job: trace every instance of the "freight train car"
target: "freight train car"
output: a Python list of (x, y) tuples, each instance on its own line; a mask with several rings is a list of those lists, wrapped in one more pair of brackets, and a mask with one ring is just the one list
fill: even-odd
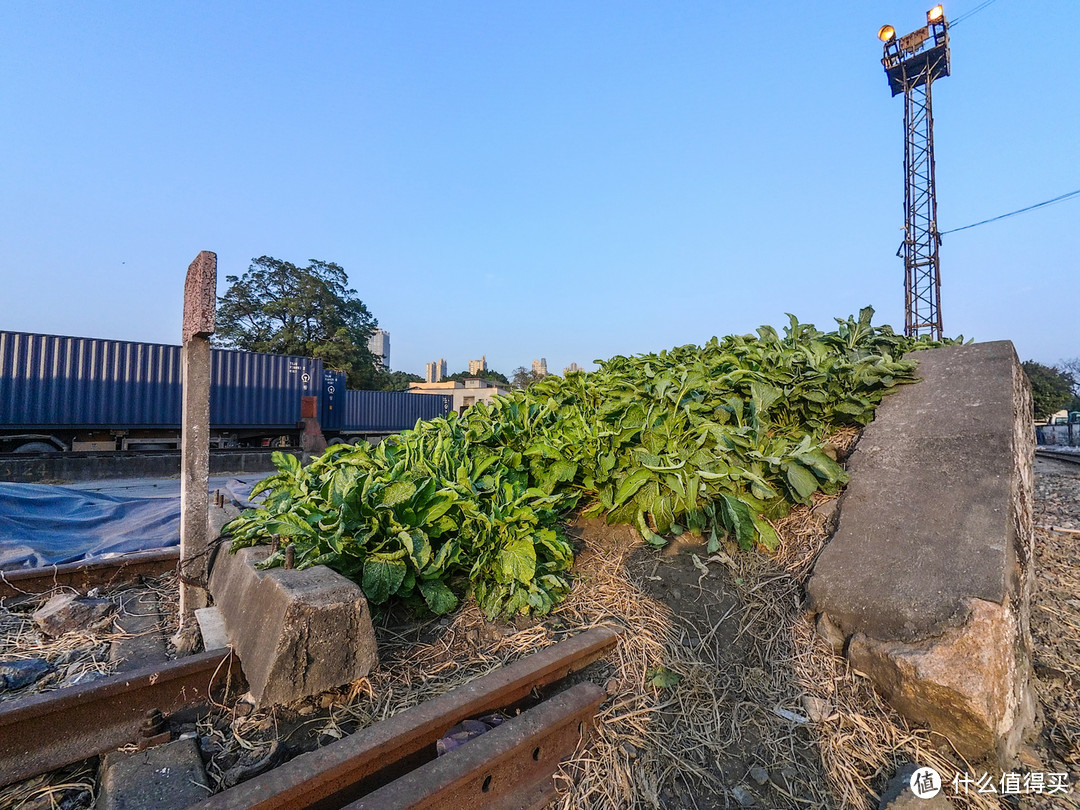
[[(181, 409), (180, 346), (0, 331), (0, 451), (79, 451), (177, 448), (179, 442)], [(212, 350), (211, 409), (211, 445), (218, 447), (255, 446), (269, 444), (298, 445), (303, 423), (305, 397), (316, 415), (322, 410), (336, 419), (335, 434), (351, 435), (387, 433), (413, 426), (417, 419), (445, 414), (450, 408), (439, 411), (441, 397), (406, 395), (415, 399), (397, 402), (388, 419), (371, 392), (345, 392), (344, 375), (334, 371), (326, 376), (320, 359), (217, 349)], [(342, 406), (338, 413), (326, 405), (328, 396)]]
[(349, 442), (362, 438), (374, 438), (413, 427), (418, 420), (427, 420), (447, 415), (453, 406), (453, 396), (361, 390), (346, 390), (344, 373), (327, 369), (324, 373), (320, 409), (320, 424), (328, 442), (338, 441)]

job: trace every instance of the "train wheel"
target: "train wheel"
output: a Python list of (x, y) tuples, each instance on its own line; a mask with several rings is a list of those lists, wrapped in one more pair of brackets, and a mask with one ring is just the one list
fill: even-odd
[(56, 446), (48, 442), (36, 441), (32, 441), (19, 446), (13, 451), (16, 453), (55, 453), (60, 452)]

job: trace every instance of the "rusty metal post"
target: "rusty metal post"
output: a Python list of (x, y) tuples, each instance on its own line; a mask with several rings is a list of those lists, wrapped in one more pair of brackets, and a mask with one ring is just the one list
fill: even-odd
[(183, 343), (181, 358), (182, 391), (180, 569), (180, 629), (176, 642), (194, 627), (194, 611), (207, 606), (208, 547), (210, 403), (211, 353), (209, 338), (215, 328), (217, 258), (215, 252), (201, 251), (189, 267), (184, 288)]

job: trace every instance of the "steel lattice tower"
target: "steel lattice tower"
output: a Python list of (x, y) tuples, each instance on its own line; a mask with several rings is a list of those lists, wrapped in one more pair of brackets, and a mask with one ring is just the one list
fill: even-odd
[(940, 340), (943, 332), (940, 302), (940, 265), (939, 260), (940, 234), (938, 230), (933, 139), (932, 86), (934, 79), (949, 75), (948, 27), (941, 6), (937, 6), (927, 14), (928, 25), (898, 40), (891, 26), (883, 26), (878, 36), (885, 42), (883, 63), (893, 96), (903, 93), (905, 100), (905, 214), (904, 240), (897, 255), (903, 255), (905, 270), (905, 334), (911, 336), (927, 335)]

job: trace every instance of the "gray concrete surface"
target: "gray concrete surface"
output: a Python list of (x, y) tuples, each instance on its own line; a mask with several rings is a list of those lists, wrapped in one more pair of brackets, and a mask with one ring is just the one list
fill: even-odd
[(266, 546), (244, 548), (232, 554), (224, 544), (216, 552), (210, 571), (210, 591), (224, 618), (230, 644), (240, 658), (250, 689), (259, 706), (291, 702), (353, 681), (368, 674), (377, 662), (376, 644), (366, 597), (357, 585), (323, 565), (301, 570), (272, 569), (260, 571), (253, 566), (270, 555)]
[(808, 585), (809, 604), (821, 632), (901, 715), (944, 736), (968, 761), (995, 760), (1003, 769), (1015, 765), (1022, 737), (1033, 725), (1035, 710), (1031, 679), (1030, 597), (1034, 560), (1032, 516), (1034, 436), (1030, 386), (1009, 341), (913, 352), (922, 382), (905, 386), (885, 399), (848, 462), (852, 480), (841, 500), (838, 529), (819, 557)]
[(179, 566), (181, 634), (194, 620), (194, 611), (208, 605), (208, 543), (208, 491), (210, 444), (211, 336), (215, 329), (217, 258), (213, 252), (201, 251), (188, 268), (183, 295), (182, 345), (180, 361), (182, 389), (181, 424), (180, 560)]
[(867, 427), (849, 463), (851, 481), (843, 496), (838, 530), (818, 559), (808, 590), (814, 610), (826, 610), (830, 620), (848, 636), (857, 631), (884, 641), (922, 639), (963, 623), (969, 613), (967, 602), (971, 597), (1001, 603), (1016, 575), (1016, 532), (1011, 507), (1016, 476), (1012, 366), (1016, 356), (1011, 343), (1003, 341), (915, 353), (923, 382), (905, 387), (884, 400), (873, 423)]
[(190, 806), (207, 798), (211, 792), (201, 757), (195, 739), (183, 739), (130, 754), (115, 752), (105, 755), (102, 763), (99, 792), (95, 807), (99, 810), (173, 810)]
[(109, 652), (110, 661), (114, 664), (115, 672), (128, 672), (167, 659), (164, 635), (161, 630), (161, 620), (157, 597), (153, 590), (129, 590), (121, 595), (122, 604), (115, 621), (118, 630), (124, 634), (111, 642)]
[[(121, 456), (72, 453), (59, 453), (33, 457), (21, 457), (10, 455), (0, 459), (0, 481), (23, 483), (59, 483), (140, 477), (163, 477), (178, 476), (180, 472), (180, 452), (175, 451), (162, 453), (150, 452), (125, 454)], [(274, 471), (270, 452), (237, 449), (212, 453), (210, 457), (211, 474), (240, 473), (268, 473)], [(288, 451), (299, 457), (300, 451)]]

